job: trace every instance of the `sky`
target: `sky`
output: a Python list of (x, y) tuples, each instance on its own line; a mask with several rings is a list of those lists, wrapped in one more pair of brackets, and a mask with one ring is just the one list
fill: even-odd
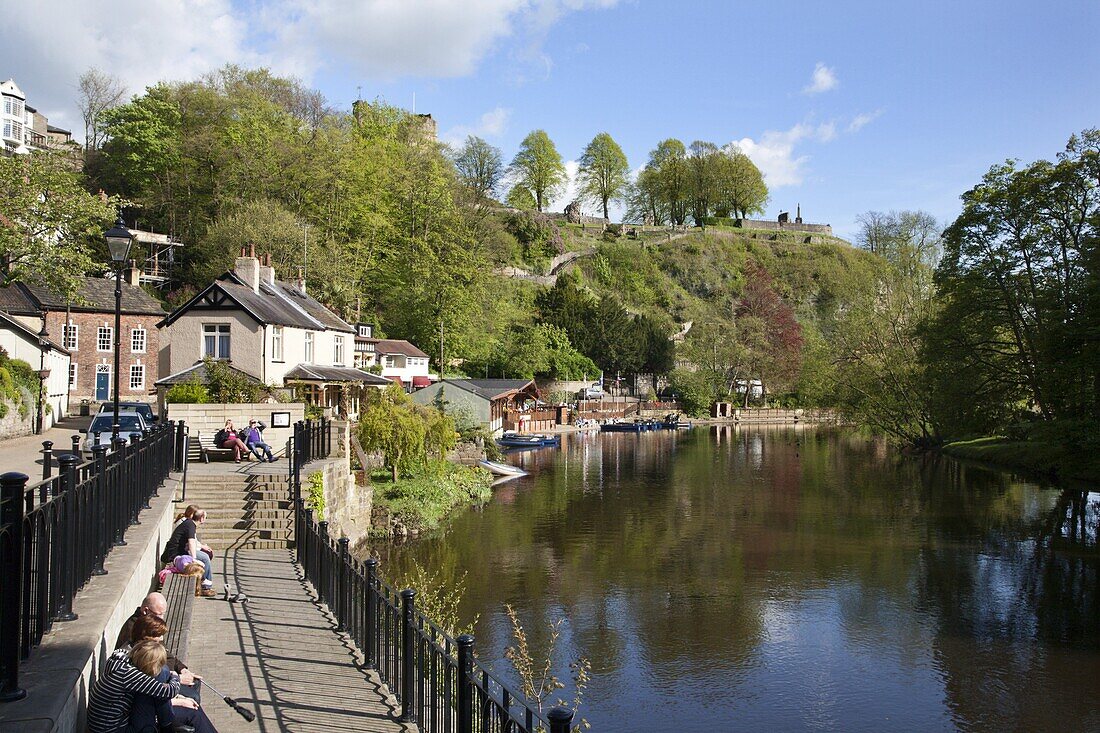
[[(762, 170), (771, 192), (765, 217), (800, 207), (805, 221), (832, 224), (839, 236), (854, 237), (862, 212), (921, 208), (948, 224), (960, 211), (959, 199), (994, 163), (1055, 157), (1072, 133), (1100, 125), (1100, 1), (947, 0), (714, 2), (619, 0), (54, 0), (49, 13), (27, 12), (24, 1), (0, 0), (8, 30), (0, 57), (0, 78), (12, 77), (51, 123), (83, 134), (75, 101), (78, 76), (92, 65), (120, 77), (133, 94), (160, 80), (190, 79), (228, 63), (267, 67), (321, 90), (334, 107), (346, 110), (355, 99), (379, 99), (435, 117), (442, 139), (459, 142), (468, 134), (481, 135), (511, 159), (526, 133), (545, 128), (572, 172), (584, 146), (600, 131), (618, 140), (636, 171), (659, 141), (668, 138), (738, 144)], [(553, 204), (558, 211), (571, 197), (568, 191)]]

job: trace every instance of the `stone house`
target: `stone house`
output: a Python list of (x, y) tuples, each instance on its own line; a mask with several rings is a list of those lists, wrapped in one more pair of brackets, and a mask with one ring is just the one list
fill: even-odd
[[(45, 287), (18, 283), (0, 290), (0, 309), (36, 332), (40, 332), (44, 320), (47, 332), (69, 353), (68, 382), (69, 405), (74, 409), (81, 401), (102, 402), (113, 399), (114, 339), (114, 278), (82, 277), (75, 298), (71, 301)], [(123, 400), (152, 402), (158, 373), (159, 335), (156, 324), (165, 315), (161, 303), (137, 286), (138, 270), (129, 269), (122, 284), (119, 397)]]
[(225, 273), (157, 324), (162, 331), (160, 365), (165, 381), (188, 370), (207, 357), (230, 362), (233, 367), (272, 387), (298, 387), (308, 401), (351, 414), (357, 411), (359, 389), (370, 386), (383, 386), (389, 382), (354, 367), (355, 329), (305, 292), (303, 283), (293, 284), (277, 280), (269, 259), (242, 253), (232, 270)]
[(381, 376), (399, 384), (409, 391), (428, 386), (437, 378), (429, 373), (429, 355), (407, 340), (373, 338), (373, 326), (361, 323), (356, 325), (355, 352), (355, 365), (363, 370), (379, 365)]

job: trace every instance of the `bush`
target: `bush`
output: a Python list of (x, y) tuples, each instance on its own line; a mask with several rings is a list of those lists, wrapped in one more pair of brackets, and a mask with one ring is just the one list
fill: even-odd
[(676, 370), (670, 374), (670, 389), (680, 403), (684, 412), (693, 417), (706, 417), (715, 396), (714, 388), (707, 376), (700, 372), (692, 372), (684, 370)]
[(213, 400), (207, 388), (196, 379), (183, 383), (174, 385), (167, 390), (165, 397), (166, 403), (177, 404), (202, 404), (211, 403)]
[(315, 513), (317, 521), (322, 521), (324, 518), (324, 512), (326, 507), (324, 495), (324, 489), (323, 472), (317, 471), (309, 475), (307, 481), (307, 493), (305, 501), (305, 505)]
[(475, 503), (483, 503), (491, 497), (492, 474), (483, 469), (456, 465), (440, 460), (425, 464), (416, 474), (393, 482), (386, 471), (379, 471), (372, 474), (372, 480), (375, 484), (374, 504), (384, 510), (391, 519), (414, 531), (437, 529), (455, 507)]

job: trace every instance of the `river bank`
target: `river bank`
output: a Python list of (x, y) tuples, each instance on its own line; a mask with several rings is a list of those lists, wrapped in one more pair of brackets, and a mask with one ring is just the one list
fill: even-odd
[(1024, 471), (1052, 478), (1077, 480), (1091, 482), (1100, 482), (1100, 456), (1094, 451), (1083, 451), (1074, 446), (1050, 440), (1015, 440), (1003, 437), (985, 437), (967, 441), (959, 441), (946, 444), (939, 450), (949, 457), (982, 462), (999, 469)]

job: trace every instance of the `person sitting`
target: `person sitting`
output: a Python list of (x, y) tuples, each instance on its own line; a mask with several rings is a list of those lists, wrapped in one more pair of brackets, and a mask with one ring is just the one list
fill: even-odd
[[(190, 698), (178, 695), (170, 700), (157, 699), (143, 693), (135, 693), (129, 716), (128, 733), (152, 733), (168, 730), (178, 733), (210, 733), (215, 730), (209, 719), (196, 701)], [(138, 669), (162, 682), (168, 680), (170, 673), (167, 650), (163, 645), (163, 639), (168, 630), (167, 624), (157, 617), (151, 615), (140, 618), (134, 625), (132, 633), (131, 662)]]
[[(248, 426), (240, 431), (240, 436), (258, 460), (262, 461), (273, 462), (276, 460), (269, 445), (264, 441), (262, 431), (267, 428), (264, 424), (254, 419), (250, 419)], [(263, 452), (261, 455), (261, 448)]]
[[(102, 672), (91, 689), (87, 714), (87, 728), (90, 733), (126, 733), (129, 729), (129, 718), (135, 694), (142, 693), (157, 701), (169, 701), (178, 694), (180, 684), (178, 675), (170, 671), (163, 682), (135, 667), (131, 661), (131, 648), (124, 647), (114, 651), (108, 658)], [(162, 646), (158, 642), (147, 642)]]
[(206, 511), (197, 507), (190, 518), (185, 517), (174, 529), (166, 544), (161, 557), (162, 563), (167, 564), (173, 563), (176, 557), (183, 555), (189, 555), (205, 566), (201, 588), (199, 595), (206, 597), (212, 597), (216, 595), (212, 588), (212, 560), (213, 552), (211, 548), (200, 543), (197, 539), (197, 527), (205, 522)]
[(234, 451), (235, 462), (240, 464), (242, 455), (248, 453), (248, 446), (239, 438), (231, 420), (227, 420), (223, 429), (218, 431), (215, 435), (214, 441), (217, 446), (223, 448), (232, 448)]
[[(123, 648), (131, 644), (135, 638), (134, 628), (139, 619), (150, 617), (163, 620), (167, 612), (167, 602), (163, 594), (155, 591), (146, 596), (143, 602), (123, 624), (115, 644), (115, 649)], [(170, 670), (175, 672), (179, 675), (181, 684), (180, 695), (191, 698), (197, 702), (201, 702), (200, 685), (196, 682), (202, 678), (192, 674), (185, 664), (175, 656), (169, 655), (167, 664)], [(141, 636), (137, 640), (149, 637)]]

